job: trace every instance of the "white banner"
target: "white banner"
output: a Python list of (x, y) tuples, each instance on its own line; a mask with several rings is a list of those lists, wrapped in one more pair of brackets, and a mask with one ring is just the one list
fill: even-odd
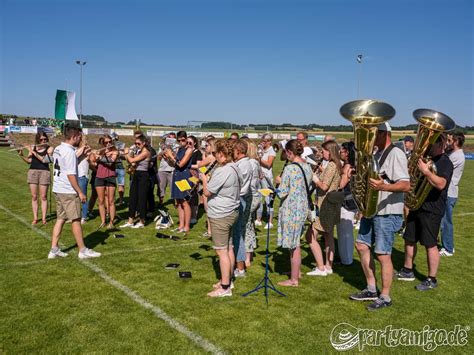
[(84, 127), (83, 132), (85, 135), (91, 134), (89, 135), (100, 135), (109, 134), (111, 133), (111, 129), (99, 128), (85, 128)]
[(38, 130), (38, 127), (36, 126), (21, 126), (20, 129), (20, 133), (36, 134)]
[(75, 92), (69, 92), (68, 90), (67, 97), (67, 101), (66, 114), (65, 119), (68, 120), (78, 120), (78, 119), (75, 108)]
[(134, 129), (113, 129), (113, 132), (120, 136), (133, 136)]

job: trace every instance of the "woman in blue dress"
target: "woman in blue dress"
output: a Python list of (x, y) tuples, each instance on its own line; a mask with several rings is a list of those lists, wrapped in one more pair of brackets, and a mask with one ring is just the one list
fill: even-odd
[(297, 287), (299, 282), (300, 269), (301, 265), (301, 257), (300, 240), (309, 211), (306, 185), (310, 186), (312, 177), (312, 171), (310, 167), (301, 156), (304, 150), (303, 145), (298, 141), (293, 139), (288, 141), (285, 147), (287, 158), (291, 163), (285, 167), (281, 177), (276, 177), (276, 182), (280, 184), (277, 194), (281, 201), (279, 212), (278, 227), (278, 244), (279, 246), (290, 250), (291, 272), (290, 279), (277, 283), (281, 286), (290, 286)]
[(179, 131), (177, 134), (177, 140), (179, 144), (179, 148), (175, 156), (169, 149), (165, 154), (174, 165), (174, 168), (171, 192), (171, 198), (174, 199), (178, 211), (179, 223), (177, 230), (179, 232), (186, 233), (190, 231), (191, 209), (189, 202), (184, 199), (188, 195), (188, 191), (181, 191), (176, 184), (177, 181), (191, 178), (191, 174), (190, 170), (192, 162), (191, 159), (193, 151), (192, 147), (187, 145), (187, 135), (185, 131)]

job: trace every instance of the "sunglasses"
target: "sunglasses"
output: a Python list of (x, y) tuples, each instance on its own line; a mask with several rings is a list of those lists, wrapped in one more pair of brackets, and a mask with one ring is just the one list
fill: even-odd
[(185, 142), (186, 140), (186, 138), (182, 138), (177, 140), (180, 142)]
[(40, 138), (39, 141), (48, 141), (48, 139), (46, 138)]
[(187, 145), (194, 145), (194, 143), (189, 141), (188, 140)]
[(104, 141), (104, 144), (110, 144), (111, 143), (110, 139), (109, 141)]
[(135, 145), (141, 145), (144, 143), (140, 142), (135, 142)]

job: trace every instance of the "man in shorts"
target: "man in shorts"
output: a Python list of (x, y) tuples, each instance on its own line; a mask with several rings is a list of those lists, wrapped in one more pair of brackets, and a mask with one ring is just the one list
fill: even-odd
[[(378, 148), (376, 158), (379, 164), (379, 179), (369, 179), (370, 188), (379, 191), (376, 215), (370, 218), (363, 217), (360, 224), (359, 234), (356, 241), (356, 246), (367, 283), (367, 287), (363, 290), (350, 296), (350, 300), (363, 301), (372, 300), (373, 302), (366, 307), (370, 311), (381, 309), (392, 305), (390, 292), (393, 276), (393, 267), (391, 256), (395, 233), (401, 228), (403, 221), (404, 193), (410, 189), (407, 161), (405, 154), (402, 150), (394, 146), (391, 141), (391, 129), (388, 123), (384, 123), (378, 126), (378, 131), (374, 145)], [(377, 291), (375, 272), (375, 265), (372, 250), (381, 266), (382, 288), (380, 296)]]
[[(80, 188), (77, 180), (78, 170), (78, 158), (76, 156), (76, 150), (82, 139), (82, 129), (75, 127), (70, 127), (66, 126), (64, 134), (65, 139), (53, 152), (54, 167), (53, 190), (56, 200), (57, 216), (57, 220), (52, 233), (52, 240), (51, 249), (48, 255), (48, 259), (52, 259), (58, 257), (65, 257), (69, 255), (58, 248), (59, 239), (64, 225), (67, 220), (71, 221), (71, 228), (79, 250), (78, 258), (82, 259), (98, 257), (102, 254), (85, 247), (83, 239), (81, 222), (81, 202), (85, 203), (87, 199)], [(81, 161), (87, 152), (86, 150), (79, 158)]]
[(453, 165), (451, 161), (444, 151), (446, 146), (446, 137), (443, 133), (434, 144), (430, 147), (429, 156), (431, 156), (436, 168), (436, 173), (431, 171), (429, 165), (420, 159), (418, 163), (418, 167), (432, 187), (432, 188), (425, 200), (419, 209), (414, 211), (410, 211), (407, 217), (406, 227), (404, 235), (405, 243), (405, 259), (404, 266), (397, 274), (397, 279), (405, 281), (412, 281), (416, 279), (413, 270), (413, 263), (415, 256), (418, 242), (426, 248), (428, 264), (428, 278), (415, 287), (420, 291), (426, 291), (437, 287), (437, 273), (440, 257), (437, 245), (437, 240), (440, 227), (446, 208), (448, 188), (453, 174)]

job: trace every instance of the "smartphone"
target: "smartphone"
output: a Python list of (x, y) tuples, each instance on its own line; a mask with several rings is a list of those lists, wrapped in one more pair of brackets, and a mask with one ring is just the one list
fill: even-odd
[(192, 275), (190, 271), (181, 271), (183, 272), (178, 272), (178, 276), (181, 278), (185, 278), (184, 279), (188, 278), (192, 278)]
[(169, 269), (168, 270), (172, 269), (176, 269), (178, 268), (180, 264), (176, 263), (169, 263), (171, 264), (167, 264), (165, 267), (165, 269)]

